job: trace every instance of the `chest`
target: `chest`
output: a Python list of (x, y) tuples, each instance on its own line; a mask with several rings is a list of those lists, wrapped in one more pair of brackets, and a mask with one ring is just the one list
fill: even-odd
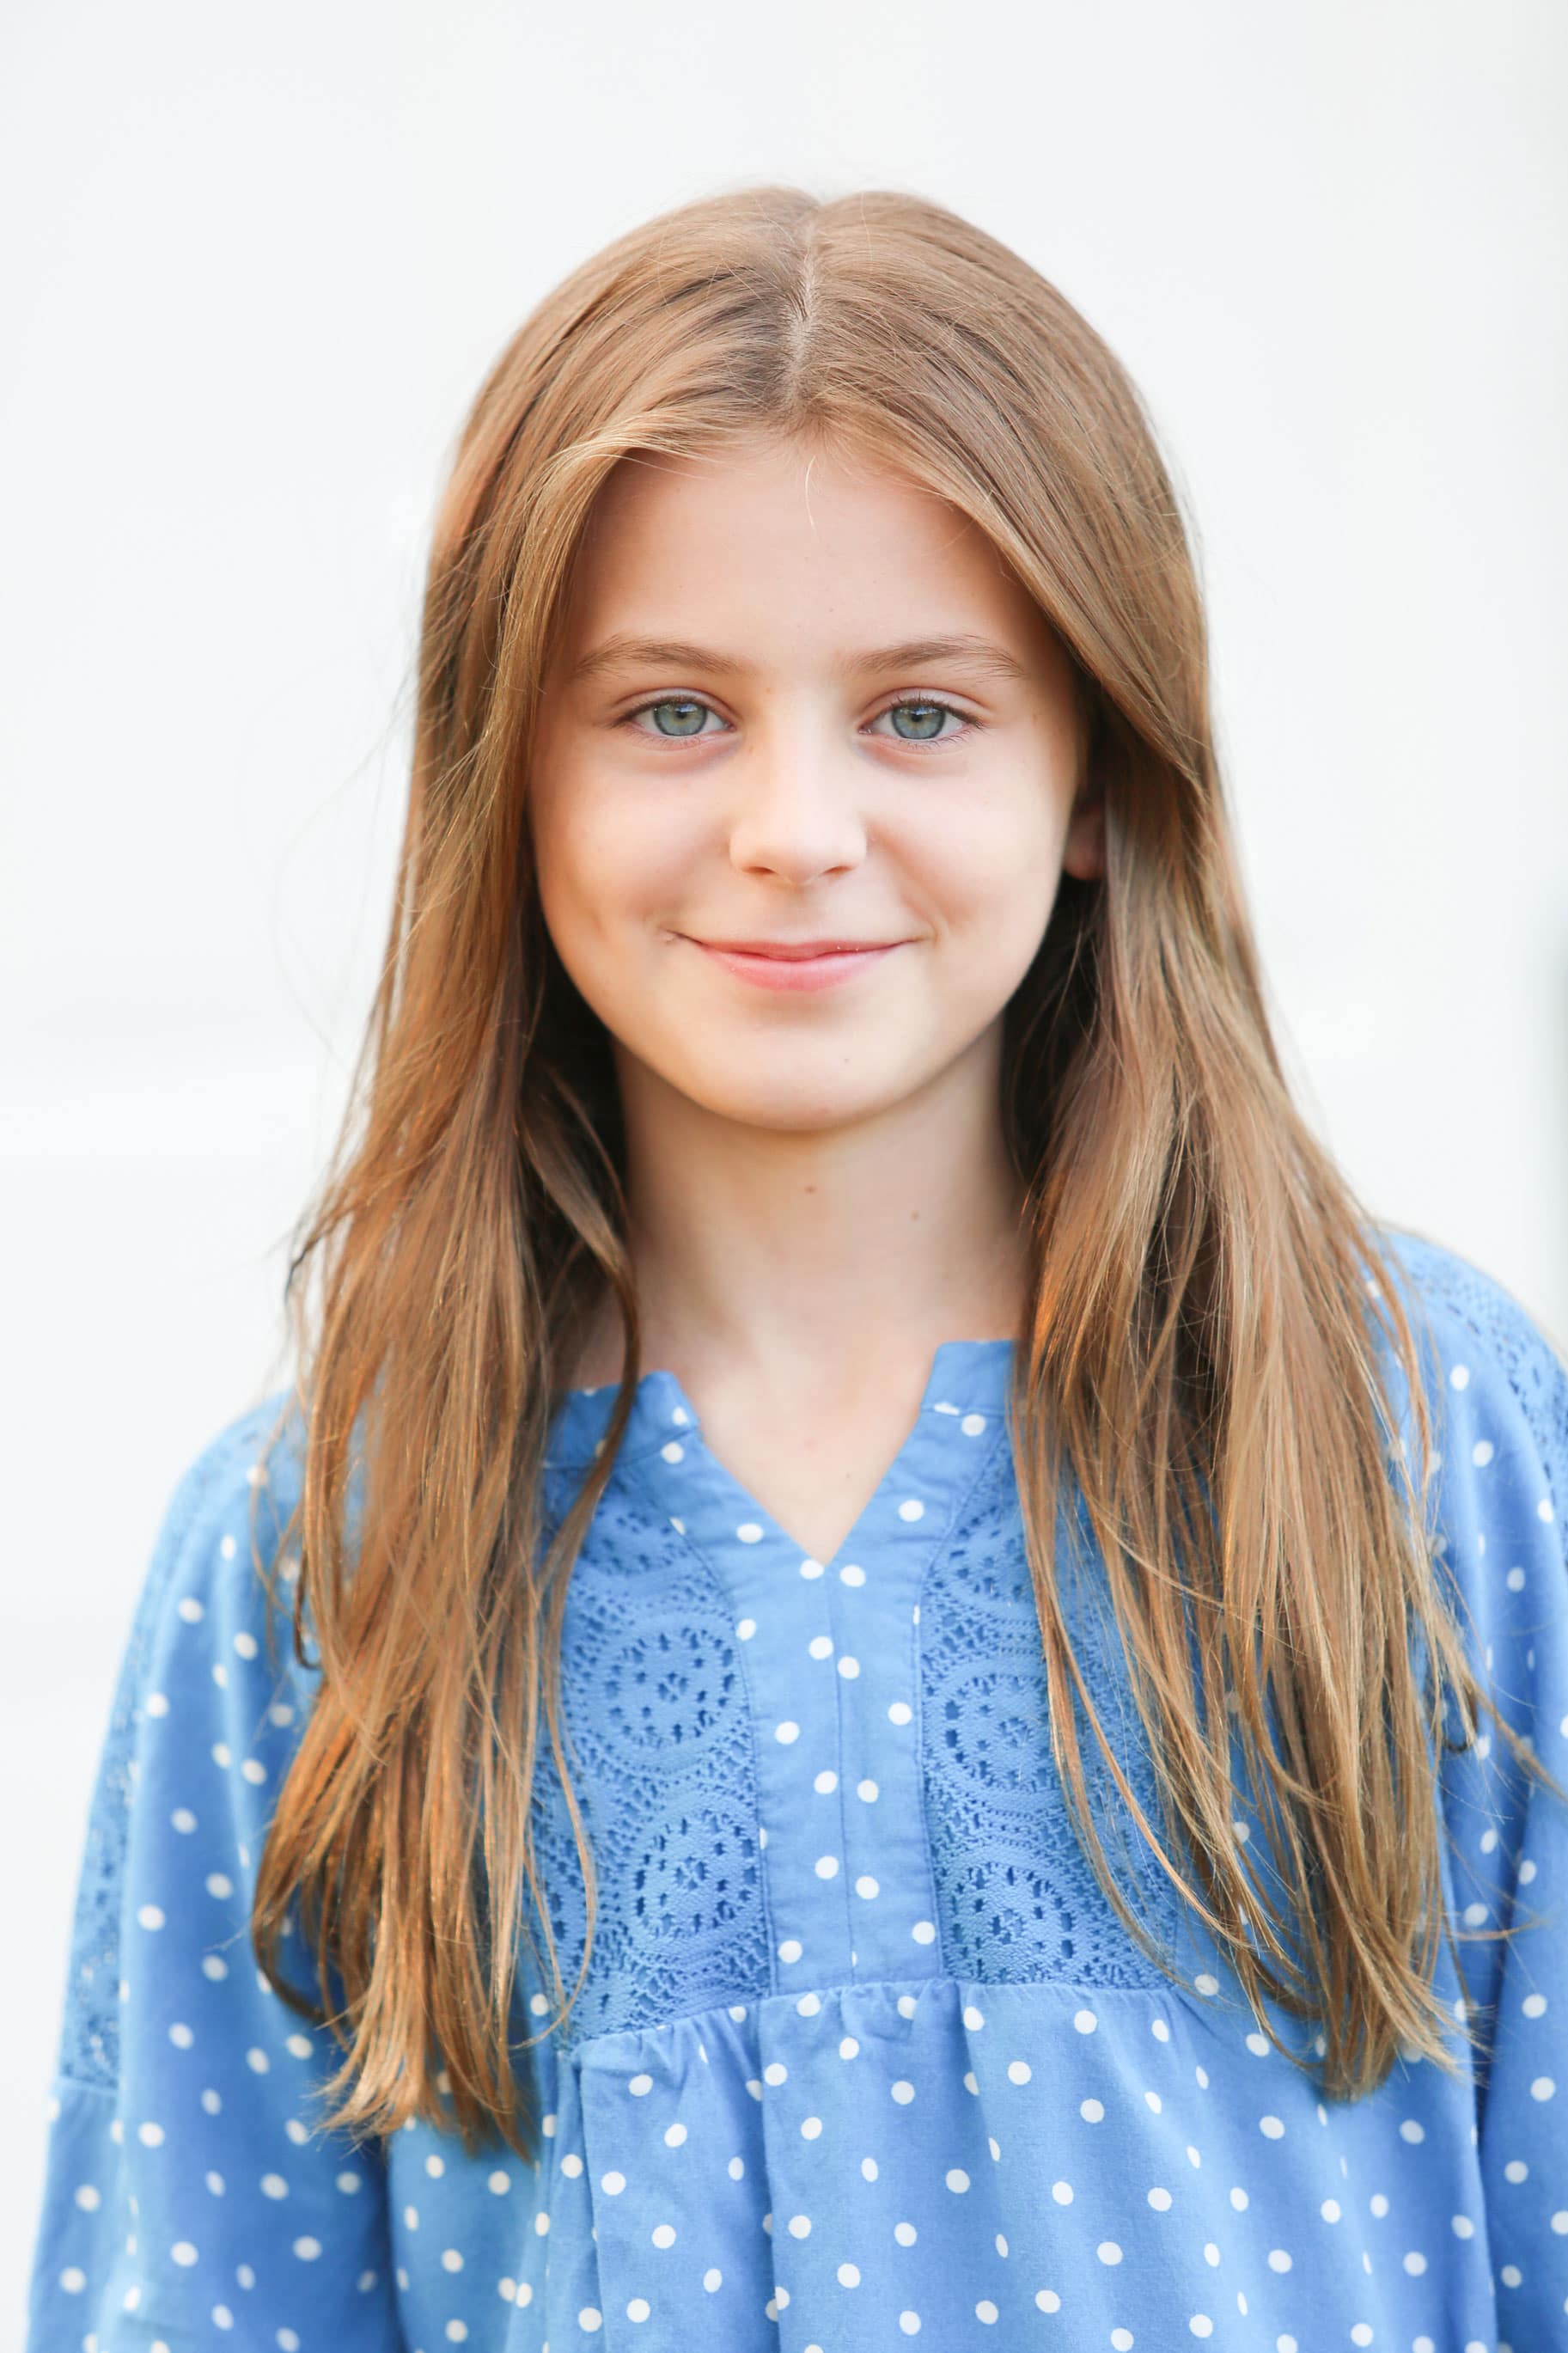
[(727, 1409), (722, 1403), (705, 1411), (703, 1424), (709, 1450), (724, 1465), (739, 1491), (743, 1491), (805, 1555), (826, 1564), (834, 1560), (887, 1477), (919, 1406), (919, 1390), (879, 1392), (862, 1403), (832, 1405), (792, 1417)]
[[(962, 1396), (905, 1452), (836, 1555), (832, 1526), (802, 1513), (799, 1530), (763, 1521), (716, 1456), (678, 1433), (610, 1483), (573, 1575), (563, 1641), (563, 1685), (578, 1792), (595, 1860), (599, 1925), (575, 2031), (589, 2035), (802, 1987), (942, 1975), (1113, 1984), (1152, 1982), (1079, 1851), (1054, 1770), (1037, 1623), (1005, 1433)], [(568, 1983), (583, 1937), (579, 1856), (560, 1789), (547, 1772), (536, 1787), (542, 1871)], [(1090, 1617), (1078, 1635), (1096, 1702), (1115, 1725), (1114, 1661)], [(1146, 1812), (1155, 1802), (1144, 1758), (1117, 1745)]]

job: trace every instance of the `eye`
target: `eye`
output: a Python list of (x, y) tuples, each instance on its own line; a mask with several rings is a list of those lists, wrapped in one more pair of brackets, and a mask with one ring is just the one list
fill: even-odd
[(657, 727), (651, 731), (637, 728), (633, 732), (652, 733), (664, 740), (675, 742), (696, 739), (701, 732), (700, 720), (702, 715), (718, 716), (711, 707), (697, 698), (682, 696), (660, 698), (647, 702), (626, 713), (620, 723), (628, 725), (647, 712), (671, 712), (679, 714), (677, 725), (671, 729)]
[[(896, 732), (893, 739), (911, 745), (951, 742), (975, 724), (963, 712), (936, 697), (905, 697), (886, 707), (877, 721), (905, 713), (916, 714), (917, 733)], [(629, 726), (650, 712), (677, 714), (673, 726), (657, 725), (651, 729), (635, 728), (634, 732), (650, 733), (666, 742), (697, 741), (703, 735), (702, 718), (720, 715), (700, 697), (681, 696), (653, 699), (625, 714), (619, 724)], [(959, 723), (945, 736), (939, 732), (945, 718)]]
[[(889, 705), (878, 717), (889, 718), (900, 713), (916, 713), (926, 732), (896, 734), (894, 739), (905, 744), (950, 743), (973, 724), (965, 714), (949, 703), (932, 697), (907, 697)], [(936, 732), (943, 718), (952, 718), (960, 723), (954, 733), (944, 736)], [(925, 724), (933, 713), (936, 720), (936, 729)]]

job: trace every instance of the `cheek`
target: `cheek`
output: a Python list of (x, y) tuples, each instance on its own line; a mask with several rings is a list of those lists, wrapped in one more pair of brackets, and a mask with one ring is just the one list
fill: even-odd
[(1059, 882), (1066, 834), (1066, 818), (1046, 795), (1040, 793), (972, 801), (942, 833), (908, 846), (910, 871), (919, 875), (945, 931), (985, 946), (988, 955), (1005, 963), (1034, 949), (1049, 917)]
[(617, 1036), (637, 1034), (668, 968), (668, 928), (679, 929), (683, 889), (699, 867), (698, 849), (667, 809), (651, 806), (646, 798), (583, 786), (553, 796), (534, 827), (537, 884), (544, 922), (562, 963), (585, 1001)]

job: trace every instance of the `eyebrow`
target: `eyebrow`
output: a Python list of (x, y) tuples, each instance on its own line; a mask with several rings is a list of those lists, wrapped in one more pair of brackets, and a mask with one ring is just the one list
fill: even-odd
[[(1024, 664), (1004, 647), (972, 633), (910, 639), (839, 658), (833, 666), (839, 677), (853, 677), (888, 670), (913, 670), (930, 664), (958, 659), (982, 674), (1016, 681), (1030, 675)], [(581, 658), (567, 673), (565, 683), (571, 685), (626, 667), (684, 669), (731, 677), (744, 674), (749, 665), (738, 658), (687, 641), (657, 639), (620, 632)]]

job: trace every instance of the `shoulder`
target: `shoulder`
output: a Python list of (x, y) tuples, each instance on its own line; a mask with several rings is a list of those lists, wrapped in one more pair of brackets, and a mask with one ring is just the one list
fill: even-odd
[(150, 1673), (155, 1674), (159, 1653), (195, 1627), (208, 1630), (205, 1649), (241, 1640), (242, 1655), (258, 1637), (266, 1610), (267, 1572), (289, 1568), (279, 1555), (300, 1491), (303, 1461), (303, 1426), (292, 1391), (281, 1388), (238, 1414), (216, 1431), (174, 1477), (161, 1519), (137, 1608), (131, 1649)]
[(1499, 1280), (1458, 1251), (1408, 1229), (1380, 1226), (1376, 1234), (1400, 1282), (1403, 1302), (1424, 1346), (1428, 1396), (1439, 1420), (1438, 1446), (1480, 1449), (1482, 1468), (1506, 1448), (1521, 1478), (1534, 1480), (1544, 1519), (1568, 1520), (1568, 1365), (1553, 1335)]

